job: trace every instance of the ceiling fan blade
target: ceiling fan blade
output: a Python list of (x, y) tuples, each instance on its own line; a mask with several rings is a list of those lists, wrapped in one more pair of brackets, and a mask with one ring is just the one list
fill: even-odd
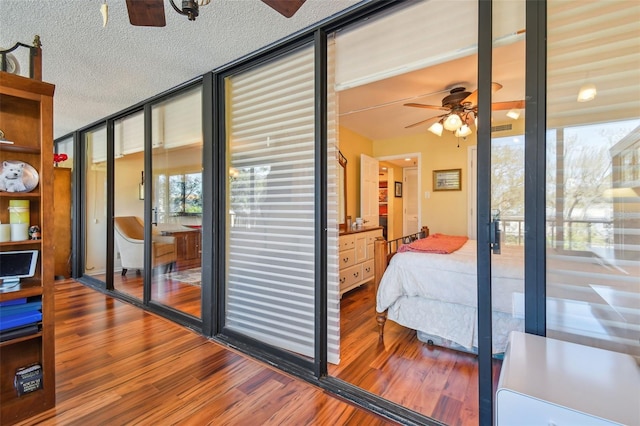
[(126, 0), (130, 23), (135, 26), (164, 27), (166, 24), (163, 0)]
[[(460, 103), (464, 104), (468, 104), (467, 103), (473, 106), (477, 105), (478, 95), (478, 90), (476, 89), (466, 98)], [(499, 90), (503, 87), (500, 83), (492, 82), (492, 94), (498, 91)]]
[(525, 101), (523, 100), (518, 100), (520, 101), (515, 101), (497, 102), (492, 104), (492, 110), (503, 110), (520, 109), (524, 109), (525, 107)]
[(441, 110), (448, 111), (449, 111), (449, 108), (440, 106), (433, 105), (429, 105), (414, 103), (407, 103), (403, 105), (405, 106), (416, 107), (420, 108)]
[(288, 18), (292, 17), (298, 10), (303, 4), (307, 0), (261, 0), (266, 4), (284, 16)]
[(412, 124), (404, 127), (406, 128), (406, 129), (415, 127), (423, 124), (432, 120), (437, 119), (443, 117), (443, 115), (439, 115), (441, 116), (435, 116)]

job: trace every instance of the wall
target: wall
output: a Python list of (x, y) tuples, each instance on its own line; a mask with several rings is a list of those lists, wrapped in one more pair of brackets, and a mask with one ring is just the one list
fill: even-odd
[[(476, 144), (475, 136), (471, 135), (465, 139), (454, 137), (451, 132), (445, 132), (439, 137), (426, 131), (422, 134), (392, 139), (373, 141), (373, 157), (383, 157), (397, 155), (409, 152), (421, 154), (420, 172), (421, 176), (421, 209), (420, 226), (429, 226), (431, 233), (437, 232), (458, 235), (467, 235), (467, 190), (466, 185), (467, 147)], [(433, 170), (451, 169), (462, 168), (461, 182), (461, 191), (433, 191)], [(429, 197), (425, 198), (425, 192), (429, 192)]]
[(372, 141), (344, 127), (339, 127), (338, 132), (338, 144), (340, 150), (347, 160), (346, 177), (347, 196), (346, 198), (347, 216), (351, 216), (353, 220), (360, 215), (360, 154), (365, 154), (373, 157), (373, 150)]
[[(360, 153), (376, 157), (386, 157), (400, 155), (407, 153), (421, 153), (420, 169), (421, 207), (420, 226), (428, 226), (432, 234), (436, 232), (457, 235), (467, 235), (467, 215), (470, 210), (467, 198), (467, 179), (468, 147), (476, 145), (476, 137), (474, 133), (465, 139), (457, 138), (450, 132), (445, 131), (441, 137), (436, 136), (425, 130), (423, 134), (373, 141), (344, 127), (339, 127), (340, 150), (347, 159), (347, 214), (355, 218), (360, 214)], [(461, 168), (461, 191), (433, 191), (433, 170)], [(392, 210), (399, 208), (401, 213), (402, 205), (397, 203), (396, 198), (395, 207), (389, 206), (389, 238), (394, 234), (396, 238), (402, 235), (402, 213), (394, 214), (392, 226)], [(512, 124), (513, 130), (492, 133), (492, 138), (519, 135), (524, 134), (524, 118), (518, 120), (492, 124)], [(402, 168), (396, 167), (393, 171), (393, 178), (389, 177), (390, 185), (390, 195), (393, 194), (393, 180), (402, 181)], [(428, 199), (424, 194), (428, 192)]]
[(136, 216), (142, 218), (144, 215), (144, 200), (139, 199), (139, 184), (142, 178), (141, 173), (144, 169), (144, 153), (140, 152), (132, 154), (126, 155), (115, 160), (114, 189), (114, 216)]

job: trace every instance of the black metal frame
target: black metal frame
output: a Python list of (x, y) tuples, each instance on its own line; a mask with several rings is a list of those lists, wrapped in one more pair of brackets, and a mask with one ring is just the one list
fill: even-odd
[(546, 167), (546, 77), (547, 53), (546, 46), (547, 6), (546, 1), (526, 0), (526, 22), (527, 32), (526, 55), (526, 97), (525, 138), (525, 182), (530, 184), (525, 186), (525, 332), (545, 336), (546, 332), (546, 247), (545, 232), (546, 208), (545, 195)]
[(492, 351), (492, 321), (491, 304), (492, 300), (491, 255), (489, 225), (491, 220), (491, 97), (493, 40), (492, 35), (492, 0), (480, 0), (479, 5), (478, 32), (478, 113), (477, 152), (477, 275), (478, 355), (479, 393), (479, 417), (481, 425), (493, 424)]

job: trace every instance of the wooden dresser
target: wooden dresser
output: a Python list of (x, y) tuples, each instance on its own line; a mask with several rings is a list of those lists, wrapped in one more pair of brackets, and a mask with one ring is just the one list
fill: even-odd
[(370, 281), (374, 280), (374, 242), (378, 237), (382, 237), (383, 231), (383, 227), (369, 227), (367, 228), (341, 233), (339, 237), (339, 256), (340, 268), (339, 275), (341, 296), (346, 292)]

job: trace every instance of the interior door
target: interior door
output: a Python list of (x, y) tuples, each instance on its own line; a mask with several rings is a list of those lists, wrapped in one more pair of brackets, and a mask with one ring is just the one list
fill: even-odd
[(418, 171), (416, 167), (403, 168), (403, 207), (403, 235), (407, 235), (419, 232), (419, 205), (418, 180)]
[(379, 206), (378, 202), (379, 182), (379, 177), (378, 173), (379, 163), (376, 159), (361, 153), (361, 164), (360, 187), (361, 193), (360, 216), (363, 220), (365, 226), (372, 226), (379, 224)]

